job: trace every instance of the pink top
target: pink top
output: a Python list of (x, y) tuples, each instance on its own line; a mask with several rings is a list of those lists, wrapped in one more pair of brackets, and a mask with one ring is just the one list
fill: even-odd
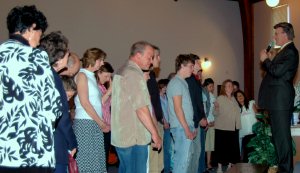
[[(111, 123), (111, 96), (109, 96), (109, 97), (103, 105), (102, 103), (102, 108), (103, 120), (106, 124), (110, 125)], [(101, 84), (98, 84), (100, 90), (102, 94), (102, 97), (106, 94), (107, 90), (105, 86)]]

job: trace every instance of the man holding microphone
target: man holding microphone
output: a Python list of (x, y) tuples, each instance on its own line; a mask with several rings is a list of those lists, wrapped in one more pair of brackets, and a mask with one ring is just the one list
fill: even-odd
[(294, 32), (292, 24), (285, 22), (274, 25), (275, 32), (274, 38), (277, 45), (282, 47), (280, 49), (272, 60), (270, 58), (271, 54), (266, 50), (262, 50), (260, 53), (260, 61), (262, 62), (262, 66), (266, 73), (263, 79), (260, 87), (258, 103), (260, 107), (268, 111), (271, 121), (271, 125), (272, 137), (275, 147), (276, 154), (278, 159), (278, 167), (280, 173), (293, 173), (293, 161), (292, 140), (290, 128), (291, 118), (293, 110), (295, 93), (293, 85), (293, 80), (296, 74), (298, 66), (299, 58), (298, 50), (296, 48), (293, 42), (294, 37)]

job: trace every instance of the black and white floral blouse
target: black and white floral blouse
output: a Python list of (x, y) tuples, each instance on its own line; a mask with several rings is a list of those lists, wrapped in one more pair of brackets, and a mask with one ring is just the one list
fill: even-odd
[(9, 167), (54, 167), (55, 163), (54, 154), (54, 147), (53, 134), (55, 121), (61, 114), (59, 107), (61, 106), (60, 97), (58, 92), (55, 88), (53, 76), (50, 67), (47, 53), (39, 49), (30, 47), (24, 39), (17, 37), (17, 38), (8, 40), (0, 45), (0, 166)]

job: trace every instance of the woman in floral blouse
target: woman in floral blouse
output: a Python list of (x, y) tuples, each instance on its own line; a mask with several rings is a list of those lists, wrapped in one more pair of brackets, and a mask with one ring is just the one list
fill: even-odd
[(53, 76), (49, 63), (48, 53), (36, 48), (39, 44), (41, 35), (44, 33), (48, 25), (46, 18), (43, 13), (37, 10), (35, 6), (25, 6), (23, 7), (16, 7), (11, 10), (7, 18), (7, 25), (9, 32), (9, 39), (0, 45), (0, 119), (0, 172), (20, 172), (41, 173), (52, 172), (55, 166), (53, 133), (55, 121), (61, 114), (60, 108), (61, 103), (59, 94), (55, 87)]

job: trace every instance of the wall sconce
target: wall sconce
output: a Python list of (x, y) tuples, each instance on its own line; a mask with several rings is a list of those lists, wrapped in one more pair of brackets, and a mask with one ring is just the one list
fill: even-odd
[(211, 61), (207, 59), (209, 58), (205, 57), (203, 62), (201, 64), (202, 68), (207, 69), (211, 66)]
[(280, 0), (266, 0), (266, 4), (270, 7), (274, 7), (278, 5)]

